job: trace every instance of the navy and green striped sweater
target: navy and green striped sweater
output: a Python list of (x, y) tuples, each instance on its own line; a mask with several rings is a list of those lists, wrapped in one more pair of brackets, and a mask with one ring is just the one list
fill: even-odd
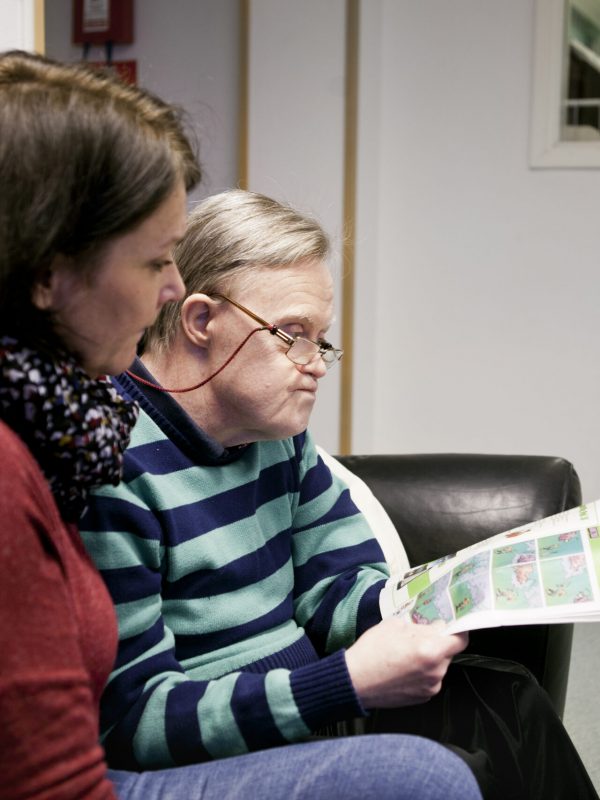
[(207, 437), (169, 396), (140, 386), (125, 375), (116, 380), (119, 390), (140, 402), (141, 413), (125, 456), (124, 479), (118, 487), (105, 487), (95, 492), (81, 526), (83, 539), (105, 580), (116, 605), (120, 640), (117, 662), (104, 694), (101, 711), (102, 738), (112, 767), (153, 768), (217, 758), (303, 739), (322, 726), (364, 714), (348, 675), (343, 648), (379, 619), (378, 595), (388, 574), (382, 552), (345, 488), (320, 460), (308, 433), (279, 441), (261, 442), (228, 451)]

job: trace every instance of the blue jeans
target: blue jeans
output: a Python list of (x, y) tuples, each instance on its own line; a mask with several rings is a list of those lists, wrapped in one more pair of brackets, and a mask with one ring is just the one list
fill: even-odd
[(473, 774), (462, 759), (436, 742), (415, 736), (396, 734), (378, 734), (310, 741), (201, 764), (141, 773), (109, 770), (108, 777), (113, 781), (119, 800), (227, 800), (253, 798), (264, 800), (321, 800), (339, 797), (345, 800), (363, 800), (370, 798), (387, 800), (481, 800), (481, 795)]

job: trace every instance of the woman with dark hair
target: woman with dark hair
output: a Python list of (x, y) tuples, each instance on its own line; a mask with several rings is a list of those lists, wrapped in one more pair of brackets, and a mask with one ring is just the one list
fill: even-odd
[(114, 659), (114, 613), (97, 573), (84, 555), (75, 526), (91, 487), (120, 480), (121, 457), (138, 410), (123, 400), (101, 376), (129, 365), (140, 337), (164, 303), (180, 298), (184, 287), (170, 254), (185, 226), (186, 192), (198, 182), (201, 172), (176, 111), (147, 93), (81, 67), (67, 66), (15, 51), (0, 56), (0, 442), (0, 716), (0, 772), (4, 797), (111, 797), (98, 735), (98, 698)]
[(415, 737), (404, 737), (400, 750), (397, 737), (318, 741), (193, 766), (142, 773), (108, 771), (99, 741), (99, 697), (115, 661), (117, 633), (114, 610), (102, 579), (86, 555), (76, 527), (91, 488), (120, 482), (123, 453), (138, 412), (136, 404), (121, 397), (105, 376), (123, 371), (132, 363), (139, 340), (165, 303), (183, 298), (184, 286), (170, 253), (185, 231), (186, 194), (200, 179), (200, 170), (176, 109), (147, 93), (81, 66), (65, 65), (19, 51), (0, 55), (0, 453), (0, 793), (3, 798), (89, 798), (177, 797), (185, 800), (238, 797), (253, 791), (264, 798), (344, 796), (441, 800), (476, 800), (481, 797), (469, 769), (450, 751)]

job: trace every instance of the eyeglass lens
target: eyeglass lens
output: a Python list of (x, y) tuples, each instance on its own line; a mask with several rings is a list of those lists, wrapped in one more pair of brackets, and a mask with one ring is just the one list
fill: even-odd
[(288, 357), (296, 363), (304, 365), (308, 364), (318, 353), (321, 356), (328, 368), (339, 359), (333, 346), (325, 347), (320, 346), (316, 343), (298, 336), (290, 346), (287, 352)]

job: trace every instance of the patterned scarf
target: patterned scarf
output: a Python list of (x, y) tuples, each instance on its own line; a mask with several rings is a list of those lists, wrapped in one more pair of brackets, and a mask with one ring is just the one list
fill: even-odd
[(89, 489), (104, 484), (118, 484), (121, 478), (123, 453), (129, 442), (131, 430), (137, 418), (139, 410), (136, 404), (121, 397), (107, 379), (91, 379), (72, 358), (66, 355), (56, 361), (34, 350), (20, 346), (14, 338), (0, 336), (0, 416), (28, 445), (47, 479), (62, 516), (69, 521), (77, 521), (85, 509)]

